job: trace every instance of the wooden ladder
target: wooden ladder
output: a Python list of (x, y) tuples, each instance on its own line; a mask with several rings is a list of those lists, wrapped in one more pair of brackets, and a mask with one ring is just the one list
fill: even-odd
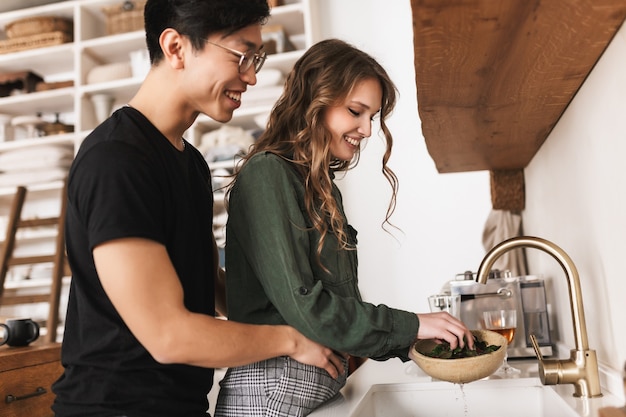
[[(45, 326), (47, 330), (44, 340), (48, 342), (55, 342), (59, 323), (60, 296), (62, 287), (62, 280), (66, 270), (66, 257), (64, 229), (67, 198), (67, 185), (65, 181), (61, 194), (61, 203), (59, 215), (54, 217), (27, 219), (22, 219), (22, 211), (27, 193), (27, 188), (23, 186), (18, 186), (12, 201), (8, 217), (5, 240), (0, 250), (0, 306), (48, 302), (49, 306), (48, 316)], [(32, 265), (41, 263), (53, 263), (50, 291), (42, 294), (19, 294), (9, 291), (5, 291), (5, 279), (10, 267), (18, 265)], [(14, 253), (19, 229), (33, 228), (43, 226), (56, 226), (55, 246), (52, 253), (40, 255), (15, 257)]]

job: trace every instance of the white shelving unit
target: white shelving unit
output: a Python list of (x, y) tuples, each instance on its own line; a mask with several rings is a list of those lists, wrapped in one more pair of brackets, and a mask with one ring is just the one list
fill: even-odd
[[(128, 62), (130, 52), (145, 48), (144, 31), (138, 31), (106, 36), (105, 19), (103, 7), (122, 3), (122, 0), (70, 0), (31, 8), (0, 13), (0, 28), (4, 28), (6, 24), (23, 18), (54, 15), (72, 19), (74, 23), (74, 41), (70, 43), (4, 54), (0, 54), (0, 72), (8, 72), (30, 70), (44, 78), (47, 82), (71, 80), (75, 86), (58, 89), (6, 97), (0, 97), (0, 113), (16, 116), (61, 113), (62, 121), (74, 125), (75, 133), (64, 138), (77, 145), (97, 124), (89, 97), (94, 94), (109, 93), (115, 96), (115, 103), (120, 106), (133, 96), (141, 82), (142, 78), (128, 78), (88, 85), (87, 76), (90, 70), (99, 65)], [(318, 37), (313, 25), (315, 11), (311, 0), (285, 0), (283, 5), (274, 8), (268, 25), (282, 25), (297, 50), (269, 56), (264, 67), (278, 69), (286, 74), (306, 48)], [(268, 111), (273, 103), (267, 105), (246, 107), (244, 94), (244, 105), (236, 112), (232, 123), (250, 126), (253, 116)], [(200, 134), (216, 128), (220, 125), (204, 116), (190, 129), (189, 139), (194, 144)], [(16, 146), (12, 143), (0, 143), (0, 152), (7, 146)], [(42, 138), (34, 138), (36, 142)]]
[[(142, 82), (142, 77), (131, 77), (104, 82), (88, 83), (88, 74), (95, 66), (119, 63), (130, 62), (130, 52), (145, 49), (145, 35), (143, 30), (112, 35), (106, 34), (106, 17), (102, 9), (107, 6), (122, 4), (124, 0), (67, 0), (44, 5), (0, 13), (0, 39), (4, 38), (3, 28), (9, 23), (29, 17), (48, 16), (58, 16), (73, 20), (73, 42), (10, 53), (0, 54), (0, 73), (30, 71), (42, 77), (45, 82), (72, 81), (74, 86), (44, 91), (0, 97), (0, 113), (14, 117), (41, 114), (44, 119), (50, 121), (58, 113), (61, 122), (74, 125), (74, 132), (59, 135), (29, 138), (23, 137), (10, 141), (0, 142), (0, 154), (16, 149), (63, 144), (70, 146), (76, 151), (81, 142), (98, 123), (90, 98), (94, 94), (106, 93), (115, 96), (113, 108), (121, 106), (133, 96)], [(280, 5), (273, 8), (267, 25), (281, 25), (296, 50), (269, 55), (263, 69), (279, 69), (285, 76), (304, 51), (318, 39), (315, 0), (283, 0)], [(236, 111), (230, 124), (249, 129), (256, 128), (255, 117), (269, 112), (281, 92), (274, 87), (273, 94), (262, 95), (263, 101), (251, 100), (246, 103), (246, 97), (254, 94), (259, 87), (252, 86), (244, 96), (242, 107)], [(200, 116), (186, 134), (186, 139), (198, 146), (203, 135), (223, 126), (206, 116)], [(48, 184), (38, 184), (29, 191), (30, 201), (35, 200), (34, 208), (54, 200), (54, 190), (59, 191), (61, 181), (54, 181)], [(0, 186), (0, 239), (4, 236), (3, 217), (7, 211), (14, 188), (9, 186)], [(233, 167), (220, 163), (214, 165), (220, 169)]]

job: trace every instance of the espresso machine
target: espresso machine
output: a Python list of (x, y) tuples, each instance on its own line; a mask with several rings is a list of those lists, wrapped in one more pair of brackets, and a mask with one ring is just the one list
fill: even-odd
[(514, 277), (507, 271), (492, 270), (486, 285), (475, 282), (476, 274), (470, 271), (457, 275), (455, 279), (446, 283), (441, 292), (445, 294), (459, 294), (461, 299), (460, 317), (469, 329), (481, 329), (485, 327), (482, 318), (483, 311), (506, 309), (515, 309), (517, 313), (517, 324), (515, 336), (507, 351), (509, 358), (535, 357), (535, 353), (530, 340), (530, 335), (534, 334), (539, 345), (540, 351), (543, 356), (551, 356), (553, 352), (547, 306), (544, 279), (538, 276), (530, 275)]

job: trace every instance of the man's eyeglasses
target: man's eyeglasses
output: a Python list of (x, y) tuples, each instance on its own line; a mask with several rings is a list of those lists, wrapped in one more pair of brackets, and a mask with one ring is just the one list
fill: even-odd
[(262, 67), (265, 61), (267, 56), (266, 52), (262, 52), (258, 53), (252, 50), (245, 53), (229, 48), (213, 42), (207, 40), (207, 43), (217, 46), (232, 53), (240, 58), (239, 63), (239, 73), (246, 73), (254, 64), (254, 69), (255, 73), (258, 73)]

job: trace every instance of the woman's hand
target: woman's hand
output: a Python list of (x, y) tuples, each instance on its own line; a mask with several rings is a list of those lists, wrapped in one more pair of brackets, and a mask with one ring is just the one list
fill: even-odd
[(474, 339), (472, 334), (468, 328), (458, 319), (446, 312), (431, 313), (417, 314), (420, 323), (418, 332), (417, 339), (436, 339), (448, 341), (452, 350), (459, 346), (464, 348), (466, 340), (470, 349), (474, 349)]

